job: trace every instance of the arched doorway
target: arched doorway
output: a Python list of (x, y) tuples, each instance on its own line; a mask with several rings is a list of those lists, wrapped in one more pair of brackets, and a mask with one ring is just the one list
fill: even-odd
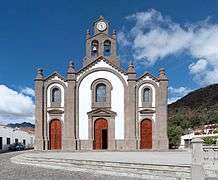
[(149, 119), (145, 119), (141, 121), (140, 128), (140, 139), (141, 137), (140, 145), (140, 149), (152, 149), (152, 121)]
[(57, 119), (55, 119), (51, 121), (50, 124), (49, 128), (50, 138), (50, 148), (51, 150), (56, 149), (61, 149), (62, 147), (62, 130), (61, 121)]
[(102, 119), (97, 119), (94, 124), (94, 144), (93, 148), (96, 149), (107, 149), (108, 147), (108, 124), (106, 119), (100, 118)]

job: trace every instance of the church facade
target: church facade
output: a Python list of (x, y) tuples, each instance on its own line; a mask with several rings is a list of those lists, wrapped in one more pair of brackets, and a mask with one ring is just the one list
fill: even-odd
[(37, 75), (35, 79), (35, 97), (36, 109), (35, 116), (36, 120), (35, 137), (35, 150), (51, 150), (55, 149), (66, 150), (91, 150), (95, 149), (120, 150), (127, 150), (146, 149), (161, 150), (168, 149), (167, 124), (167, 99), (168, 79), (165, 73), (164, 69), (160, 69), (158, 77), (156, 77), (147, 72), (138, 78), (133, 64), (129, 65), (127, 70), (122, 70), (116, 51), (116, 31), (110, 33), (108, 22), (101, 16), (93, 24), (93, 30), (86, 33), (86, 54), (84, 60), (83, 66), (80, 70), (76, 71), (72, 62), (69, 63), (66, 78), (56, 72), (47, 77), (44, 76), (42, 68), (37, 70)]

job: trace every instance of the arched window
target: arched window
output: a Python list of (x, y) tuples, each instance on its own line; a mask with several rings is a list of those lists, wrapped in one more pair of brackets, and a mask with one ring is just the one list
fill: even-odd
[(111, 42), (108, 40), (107, 39), (104, 43), (104, 56), (110, 56), (111, 54)]
[(143, 93), (143, 102), (146, 103), (151, 103), (151, 89), (147, 88), (144, 88)]
[(106, 96), (107, 98), (106, 91), (106, 85), (102, 83), (101, 83), (97, 85), (96, 88), (96, 102), (106, 102)]
[(92, 96), (92, 108), (110, 108), (111, 106), (111, 96), (112, 86), (110, 82), (106, 79), (100, 78), (92, 82), (91, 86)]
[(97, 40), (93, 40), (91, 44), (91, 56), (93, 57), (97, 57), (98, 56), (99, 44)]
[(61, 101), (61, 92), (59, 88), (56, 87), (52, 89), (52, 98), (51, 96), (52, 103), (60, 103)]

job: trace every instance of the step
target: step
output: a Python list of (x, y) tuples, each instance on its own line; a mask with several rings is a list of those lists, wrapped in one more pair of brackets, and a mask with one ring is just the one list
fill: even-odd
[(36, 157), (29, 155), (19, 155), (11, 159), (12, 163), (32, 165), (43, 167), (46, 168), (59, 169), (73, 171), (77, 171), (86, 172), (94, 174), (104, 174), (116, 176), (124, 176), (136, 178), (156, 180), (164, 180), (162, 179), (171, 180), (186, 180), (190, 179), (190, 166), (163, 165), (153, 164), (131, 163), (120, 162), (102, 161), (85, 160), (67, 159), (59, 159), (40, 157)]

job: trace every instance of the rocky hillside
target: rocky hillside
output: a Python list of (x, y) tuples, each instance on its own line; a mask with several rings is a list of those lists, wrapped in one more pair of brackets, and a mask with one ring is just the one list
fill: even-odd
[(22, 122), (24, 123), (11, 123), (7, 125), (8, 127), (15, 128), (30, 128), (34, 129), (35, 127), (35, 125), (27, 122)]
[(168, 121), (168, 131), (170, 142), (170, 146), (178, 146), (179, 136), (186, 133), (189, 128), (193, 129), (202, 125), (207, 124), (214, 123), (218, 123), (218, 84), (214, 84), (194, 91), (185, 96), (174, 103), (168, 105), (169, 118)]

